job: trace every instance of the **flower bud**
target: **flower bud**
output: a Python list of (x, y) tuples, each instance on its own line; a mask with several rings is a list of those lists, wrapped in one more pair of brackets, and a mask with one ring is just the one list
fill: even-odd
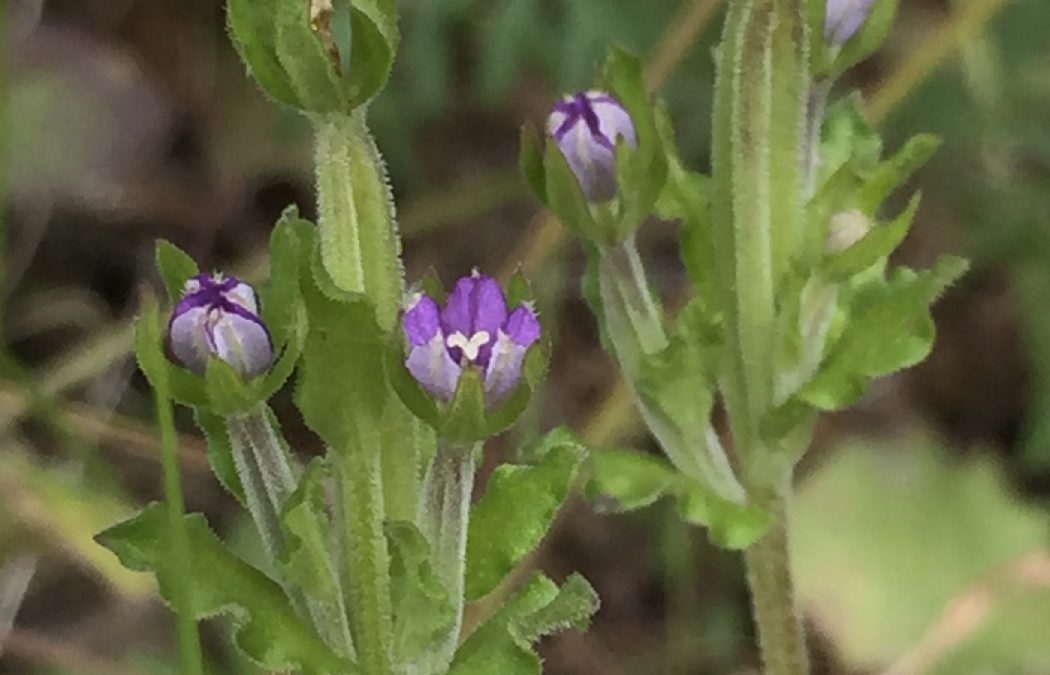
[(830, 255), (837, 255), (843, 252), (865, 237), (872, 228), (872, 224), (868, 217), (862, 212), (854, 209), (837, 213), (832, 217), (829, 225), (828, 234), (825, 244), (825, 254)]
[(431, 297), (421, 293), (415, 295), (403, 318), (403, 327), (409, 342), (409, 351), (405, 364), (412, 376), (434, 397), (444, 402), (452, 401), (460, 378), (465, 368), (476, 368), (482, 371), (486, 402), (492, 404), (498, 402), (515, 389), (520, 381), (526, 352), (540, 337), (541, 327), (535, 312), (526, 302), (509, 312), (503, 291), (495, 279), (475, 273), (457, 282), (443, 308)]
[(854, 36), (866, 21), (874, 3), (874, 0), (827, 0), (824, 31), (825, 39), (837, 45), (842, 45)]
[(228, 363), (243, 377), (251, 377), (267, 370), (274, 360), (274, 348), (270, 334), (260, 318), (257, 295), (251, 286), (234, 277), (225, 277), (219, 274), (200, 274), (186, 281), (184, 292), (169, 321), (167, 340), (167, 351), (174, 362), (198, 374), (205, 373), (209, 357), (215, 356)]
[(613, 198), (617, 191), (615, 152), (617, 140), (620, 136), (632, 148), (637, 148), (637, 138), (634, 125), (627, 111), (611, 95), (598, 91), (588, 91), (564, 98), (555, 104), (548, 119), (547, 129), (556, 142), (578, 180), (585, 196), (590, 202), (602, 202)]

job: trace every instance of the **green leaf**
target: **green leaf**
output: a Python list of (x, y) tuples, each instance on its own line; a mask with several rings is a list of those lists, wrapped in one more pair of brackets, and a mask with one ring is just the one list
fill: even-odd
[(546, 183), (543, 143), (537, 130), (533, 125), (527, 124), (522, 127), (520, 135), (519, 169), (533, 193), (542, 202), (547, 204)]
[(445, 636), (455, 619), (455, 609), (447, 591), (433, 568), (429, 544), (414, 524), (402, 520), (386, 523), (385, 530), (390, 550), (391, 597), (394, 617), (393, 633), (394, 637), (393, 649), (403, 665), (418, 658), (432, 645)]
[(911, 366), (924, 359), (931, 349), (934, 337), (934, 326), (927, 307), (966, 270), (967, 263), (959, 258), (943, 257), (932, 270), (916, 272), (907, 268), (898, 268), (887, 282), (873, 282), (859, 289), (849, 306), (846, 327), (817, 374), (799, 393), (799, 398), (818, 409), (827, 410), (841, 409), (857, 401), (864, 393), (870, 380)]
[(683, 474), (665, 459), (657, 456), (628, 450), (601, 448), (591, 448), (588, 463), (590, 471), (587, 493), (592, 500), (596, 500), (598, 508), (616, 512), (625, 512), (644, 508), (664, 497), (676, 498), (682, 518), (692, 524), (706, 527), (713, 542), (726, 549), (742, 549), (754, 542), (765, 532), (770, 522), (769, 513), (759, 507), (727, 501), (718, 497), (703, 485)]
[(393, 2), (388, 0), (356, 0), (352, 3), (351, 22), (353, 39), (349, 70), (344, 69), (342, 75), (348, 106), (354, 108), (365, 103), (381, 90), (389, 77), (398, 41), (396, 22), (396, 9)]
[(289, 206), (282, 214), (272, 232), (269, 245), (270, 268), (269, 281), (260, 289), (262, 319), (271, 333), (276, 347), (283, 347), (300, 328), (299, 323), (305, 319), (301, 314), (303, 302), (300, 295), (299, 282), (302, 265), (310, 259), (306, 256), (313, 250), (315, 230), (313, 225), (300, 217), (296, 206)]
[(209, 412), (203, 407), (195, 408), (195, 420), (198, 427), (204, 434), (207, 441), (207, 453), (212, 470), (221, 485), (243, 505), (247, 505), (245, 492), (236, 468), (233, 457), (233, 450), (225, 421), (222, 417)]
[(199, 270), (198, 265), (191, 257), (176, 246), (166, 240), (161, 239), (156, 242), (156, 262), (170, 303), (175, 304), (181, 299), (187, 281), (198, 274)]
[(349, 302), (338, 302), (325, 297), (311, 279), (304, 281), (304, 293), (307, 299), (310, 326), (296, 393), (296, 402), (306, 423), (332, 448), (345, 449), (359, 436), (358, 420), (367, 419), (378, 422), (386, 405), (387, 391), (383, 360), (384, 343), (372, 306), (362, 295)]
[(877, 263), (884, 260), (896, 249), (906, 236), (913, 221), (921, 200), (921, 194), (916, 193), (904, 211), (890, 223), (872, 228), (865, 236), (844, 251), (828, 259), (820, 273), (831, 282), (844, 281), (870, 268)]
[(544, 456), (534, 465), (504, 465), (497, 468), (490, 479), (487, 492), (473, 508), (469, 527), (467, 550), (466, 599), (473, 601), (491, 592), (516, 565), (519, 561), (539, 544), (571, 489), (578, 469), (584, 458), (584, 449), (563, 431), (554, 430), (545, 440), (550, 444)]
[[(332, 652), (295, 613), (280, 587), (258, 570), (231, 554), (210, 529), (200, 513), (186, 516), (190, 553), (191, 569), (188, 576), (195, 581), (191, 586), (189, 603), (195, 618), (208, 618), (220, 613), (231, 613), (237, 626), (236, 643), (245, 654), (261, 667), (270, 670), (300, 669), (308, 675), (355, 671), (354, 666)], [(162, 505), (155, 502), (134, 518), (114, 526), (97, 536), (97, 541), (114, 552), (125, 566), (133, 570), (155, 572), (162, 595), (170, 599), (175, 576), (174, 561), (168, 555), (170, 534), (167, 515)]]
[(856, 207), (870, 217), (874, 217), (879, 207), (899, 185), (903, 184), (912, 174), (924, 165), (939, 147), (941, 143), (937, 137), (927, 134), (921, 134), (913, 137), (891, 158), (879, 164), (865, 179), (856, 196)]
[(285, 71), (301, 107), (314, 113), (335, 112), (344, 109), (344, 100), (338, 75), (329, 53), (311, 24), (311, 2), (278, 2), (272, 17), (276, 27), (275, 48), (276, 58)]
[(280, 517), (282, 529), (285, 535), (286, 546), (279, 564), (285, 577), (312, 597), (319, 599), (330, 599), (341, 594), (328, 543), (331, 539), (331, 528), (325, 507), (324, 482), (326, 470), (323, 458), (314, 458), (307, 467), (296, 489), (284, 504)]
[(598, 609), (598, 598), (586, 580), (577, 575), (571, 576), (560, 589), (544, 575), (538, 573), (490, 619), (469, 636), (456, 653), (448, 675), (540, 675), (541, 661), (531, 648), (531, 643), (542, 636), (567, 627), (586, 628), (591, 615)]
[(277, 24), (277, 6), (281, 0), (229, 0), (227, 7), (227, 19), (231, 37), (250, 73), (265, 92), (279, 103), (297, 107), (300, 103), (288, 75), (276, 54)]

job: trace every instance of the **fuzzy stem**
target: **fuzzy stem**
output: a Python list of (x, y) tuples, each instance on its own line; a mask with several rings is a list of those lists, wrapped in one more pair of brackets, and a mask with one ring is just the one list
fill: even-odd
[(758, 631), (765, 675), (809, 675), (809, 665), (804, 631), (796, 605), (794, 587), (791, 570), (789, 536), (790, 479), (786, 479), (781, 487), (755, 496), (770, 512), (773, 519), (771, 527), (763, 537), (745, 551), (744, 555), (751, 594), (754, 618)]
[(475, 472), (475, 454), (481, 444), (452, 442), (442, 439), (425, 479), (419, 511), (419, 518), (426, 536), (431, 545), (434, 568), (446, 589), (455, 609), (454, 622), (436, 649), (424, 656), (419, 673), (443, 673), (451, 662), (458, 641), (463, 619), (467, 537), (471, 499)]

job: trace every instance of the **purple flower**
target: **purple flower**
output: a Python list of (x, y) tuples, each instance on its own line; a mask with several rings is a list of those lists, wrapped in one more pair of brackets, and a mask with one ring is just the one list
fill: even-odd
[(541, 326), (532, 307), (525, 302), (509, 312), (503, 291), (495, 279), (475, 273), (459, 279), (443, 308), (432, 298), (422, 293), (415, 294), (403, 318), (403, 327), (409, 342), (409, 351), (405, 364), (413, 376), (430, 394), (443, 401), (452, 401), (464, 368), (475, 367), (482, 371), (486, 398), (489, 403), (497, 402), (513, 390), (520, 381), (525, 353), (541, 336)]
[(250, 377), (266, 371), (273, 363), (274, 349), (271, 336), (259, 316), (257, 296), (253, 288), (235, 277), (224, 277), (219, 274), (199, 274), (186, 282), (183, 296), (175, 308), (168, 325), (167, 350), (172, 359), (180, 365), (196, 373), (204, 374), (209, 357), (215, 356), (227, 362), (244, 377)]
[(637, 147), (636, 131), (628, 113), (611, 95), (598, 91), (589, 91), (566, 97), (555, 104), (548, 119), (547, 129), (558, 145), (579, 182), (586, 198), (593, 202), (607, 201), (615, 196), (617, 189), (615, 169), (615, 150), (618, 137), (622, 137), (631, 148)]
[(843, 44), (853, 37), (865, 22), (875, 0), (827, 0), (824, 35), (827, 40), (839, 45)]

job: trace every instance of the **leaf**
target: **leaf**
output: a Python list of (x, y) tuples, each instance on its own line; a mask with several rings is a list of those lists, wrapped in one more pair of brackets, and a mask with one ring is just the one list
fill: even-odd
[(285, 72), (301, 108), (316, 113), (342, 111), (345, 105), (338, 74), (329, 54), (311, 23), (311, 1), (293, 2), (281, 1), (277, 5), (272, 16), (276, 31), (274, 46), (275, 57)]
[(203, 378), (171, 362), (165, 354), (160, 311), (155, 299), (151, 296), (146, 296), (135, 324), (135, 348), (138, 365), (151, 383), (159, 382), (158, 378), (166, 378), (172, 398), (184, 404), (194, 406), (206, 404), (207, 400)]
[(594, 219), (579, 183), (557, 143), (546, 143), (544, 156), (545, 178), (545, 192), (548, 205), (566, 227), (575, 231), (589, 241), (600, 244), (610, 238), (610, 233), (605, 232)]
[(895, 19), (899, 0), (875, 0), (861, 29), (843, 46), (842, 50), (834, 60), (830, 77), (833, 80), (847, 70), (872, 54), (884, 41)]
[(229, 0), (227, 7), (227, 21), (233, 42), (252, 76), (265, 92), (278, 102), (291, 106), (299, 106), (299, 99), (276, 53), (277, 0)]
[(286, 545), (279, 562), (281, 570), (288, 580), (315, 598), (328, 600), (341, 594), (328, 543), (331, 539), (331, 526), (326, 512), (323, 480), (327, 471), (322, 458), (314, 458), (307, 467), (296, 489), (284, 504), (280, 517), (281, 524), (285, 537)]
[(598, 597), (583, 577), (576, 575), (571, 576), (560, 589), (544, 575), (538, 573), (490, 619), (467, 638), (457, 651), (448, 675), (539, 675), (541, 668), (540, 660), (529, 645), (539, 637), (567, 627), (584, 628), (588, 625), (590, 617), (598, 609)]
[[(196, 619), (208, 618), (223, 613), (231, 613), (237, 626), (236, 643), (244, 653), (261, 667), (271, 670), (300, 669), (308, 675), (354, 671), (353, 665), (338, 657), (324, 643), (295, 613), (280, 587), (258, 570), (231, 554), (210, 529), (201, 514), (185, 516), (189, 539), (191, 568), (188, 575), (194, 582), (189, 588), (189, 604)], [(148, 506), (136, 517), (110, 528), (95, 538), (99, 543), (114, 552), (125, 566), (133, 570), (155, 572), (162, 595), (170, 599), (174, 580), (174, 560), (168, 556), (170, 536), (167, 514), (162, 504), (155, 503)]]
[(687, 522), (707, 528), (711, 540), (719, 546), (728, 549), (743, 549), (758, 539), (768, 528), (770, 521), (769, 513), (760, 507), (731, 502), (718, 497), (698, 482), (681, 473), (665, 459), (657, 456), (628, 450), (601, 448), (591, 448), (588, 463), (590, 471), (587, 493), (590, 498), (598, 501), (598, 507), (611, 511), (626, 512), (646, 507), (664, 497), (676, 498), (680, 513)]
[(859, 289), (849, 306), (846, 327), (817, 374), (799, 393), (800, 399), (821, 410), (837, 410), (856, 402), (863, 394), (870, 380), (911, 366), (924, 359), (931, 349), (934, 337), (934, 327), (928, 308), (946, 288), (964, 272), (967, 264), (959, 258), (943, 257), (932, 270), (916, 272), (907, 268), (898, 268), (888, 282), (873, 282)]
[(247, 504), (244, 488), (238, 475), (233, 457), (233, 450), (226, 424), (222, 417), (211, 413), (202, 407), (195, 408), (195, 422), (207, 439), (207, 453), (212, 470), (221, 485), (243, 505)]
[(161, 239), (156, 242), (155, 259), (170, 303), (175, 304), (181, 299), (187, 281), (198, 274), (199, 270), (198, 265), (191, 257), (176, 246), (166, 240)]
[(856, 207), (869, 216), (874, 217), (879, 207), (899, 185), (903, 184), (912, 174), (924, 165), (939, 147), (941, 143), (937, 137), (927, 134), (922, 134), (913, 137), (891, 158), (882, 162), (872, 171), (866, 177), (855, 197)]
[(315, 228), (311, 223), (299, 217), (298, 208), (293, 205), (284, 210), (271, 234), (269, 248), (270, 268), (269, 281), (260, 289), (262, 318), (270, 332), (277, 347), (283, 347), (300, 328), (297, 324), (305, 319), (301, 315), (303, 302), (300, 295), (299, 282), (301, 275), (301, 266), (309, 259), (306, 255), (313, 250)]
[(473, 601), (491, 592), (516, 565), (523, 558), (539, 544), (571, 489), (578, 469), (584, 458), (584, 449), (577, 443), (556, 430), (547, 436), (551, 444), (545, 455), (534, 465), (502, 465), (494, 471), (485, 494), (473, 508), (468, 534), (465, 593), (468, 601)]
[(390, 551), (391, 597), (393, 609), (393, 648), (401, 663), (406, 664), (421, 656), (431, 645), (445, 636), (455, 619), (455, 609), (447, 591), (433, 568), (429, 543), (413, 523), (402, 521), (393, 521), (384, 525)]

